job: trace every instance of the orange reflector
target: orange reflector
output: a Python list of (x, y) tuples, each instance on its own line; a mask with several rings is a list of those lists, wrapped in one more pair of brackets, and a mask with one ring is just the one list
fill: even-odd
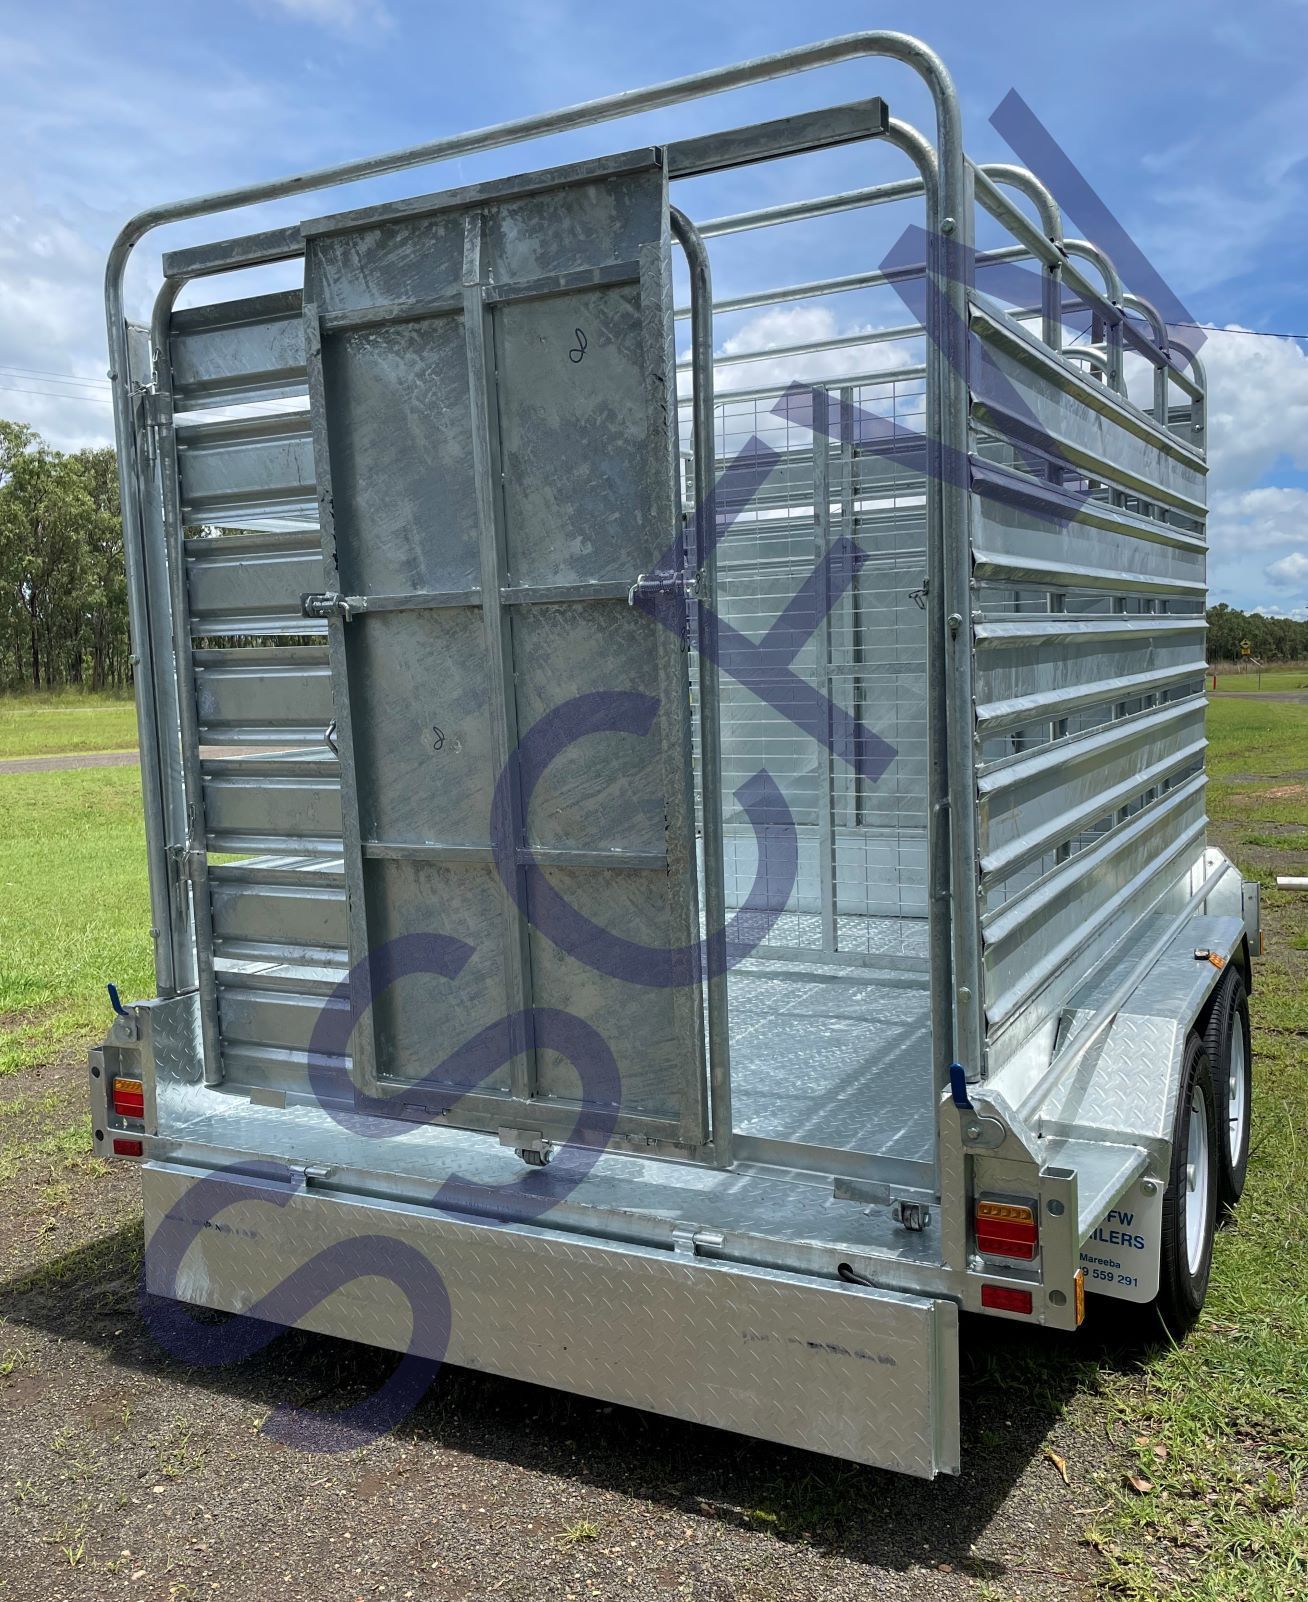
[(974, 1215), (975, 1238), (978, 1251), (987, 1256), (1000, 1256), (1029, 1261), (1035, 1257), (1038, 1245), (1038, 1231), (1033, 1206), (1014, 1203), (982, 1200), (977, 1202)]
[(136, 1139), (114, 1138), (113, 1143), (113, 1151), (116, 1156), (139, 1157), (143, 1156), (143, 1141)]
[(1074, 1300), (1076, 1323), (1078, 1328), (1084, 1320), (1085, 1314), (1085, 1269), (1078, 1269), (1074, 1277)]
[(133, 1079), (117, 1077), (113, 1080), (112, 1091), (112, 1107), (116, 1116), (129, 1119), (144, 1120), (144, 1091), (142, 1081)]
[(1022, 1314), (1031, 1314), (1033, 1310), (1033, 1297), (1031, 1291), (992, 1284), (983, 1284), (981, 1291), (982, 1307)]

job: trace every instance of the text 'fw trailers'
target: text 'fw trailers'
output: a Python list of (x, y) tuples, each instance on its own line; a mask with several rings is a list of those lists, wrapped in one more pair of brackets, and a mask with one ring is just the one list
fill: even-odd
[[(123, 1008), (89, 1070), (97, 1148), (140, 1161), (152, 1292), (371, 1343), (924, 1476), (959, 1469), (959, 1310), (1075, 1331), (1089, 1291), (1156, 1308), (1178, 1333), (1203, 1302), (1217, 1211), (1240, 1195), (1249, 1145), (1249, 994), (1258, 893), (1206, 839), (1204, 757), (1205, 427), (1203, 368), (1095, 245), (1068, 237), (1052, 190), (1025, 169), (968, 161), (954, 86), (936, 55), (906, 36), (867, 32), (321, 171), (142, 212), (114, 245), (106, 285), (137, 673), (158, 998)], [(168, 251), (149, 328), (126, 320), (122, 279), (134, 246), (153, 227), (499, 149), (484, 181)], [(780, 77), (842, 63), (875, 90), (896, 82), (928, 115), (918, 130), (874, 97), (721, 127)], [(638, 115), (640, 143), (596, 156), (594, 125)]]

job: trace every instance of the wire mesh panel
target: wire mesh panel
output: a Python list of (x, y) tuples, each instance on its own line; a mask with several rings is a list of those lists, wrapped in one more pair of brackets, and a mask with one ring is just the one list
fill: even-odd
[[(720, 625), (720, 760), (726, 901), (749, 953), (728, 978), (733, 1107), (738, 1135), (781, 1161), (822, 1163), (821, 1153), (856, 1152), (903, 1160), (928, 1184), (934, 1141), (926, 875), (926, 576), (925, 381), (921, 369), (809, 386), (800, 360), (793, 380), (766, 390), (721, 395), (717, 407), (718, 526), (716, 604)], [(758, 775), (775, 786), (777, 816), (759, 817)]]
[[(758, 880), (767, 885), (766, 926), (758, 954), (809, 953), (847, 960), (926, 956), (926, 755), (925, 485), (922, 458), (924, 380), (889, 376), (828, 389), (790, 388), (719, 401), (718, 450), (723, 485), (731, 486), (731, 463), (764, 450), (776, 453), (770, 473), (746, 504), (718, 507), (725, 529), (718, 548), (718, 609), (723, 626), (760, 650), (761, 664), (750, 676), (722, 678), (722, 797), (728, 906), (758, 908)], [(781, 862), (759, 869), (769, 844), (747, 818), (739, 797), (760, 769), (768, 774), (784, 799), (799, 847), (792, 884)], [(871, 749), (848, 748), (832, 723), (840, 712), (889, 749), (874, 765)], [(810, 690), (828, 698), (836, 712), (814, 724)]]

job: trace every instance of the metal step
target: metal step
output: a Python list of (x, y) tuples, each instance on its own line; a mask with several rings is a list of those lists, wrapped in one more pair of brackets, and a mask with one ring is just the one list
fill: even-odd
[(1076, 1173), (1078, 1184), (1078, 1244), (1087, 1239), (1109, 1211), (1147, 1167), (1149, 1159), (1147, 1148), (1136, 1145), (1114, 1144), (1103, 1140), (1078, 1138), (1054, 1138), (1044, 1142), (1044, 1165), (1070, 1169)]

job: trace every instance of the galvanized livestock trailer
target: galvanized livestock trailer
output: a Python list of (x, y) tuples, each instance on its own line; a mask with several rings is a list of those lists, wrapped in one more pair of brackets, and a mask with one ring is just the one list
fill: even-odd
[[(926, 1476), (959, 1468), (959, 1311), (1076, 1330), (1088, 1291), (1155, 1308), (1179, 1332), (1203, 1302), (1217, 1211), (1239, 1197), (1249, 1142), (1248, 995), (1258, 894), (1204, 836), (1205, 417), (1203, 368), (1093, 244), (1065, 237), (1058, 203), (1031, 172), (967, 160), (954, 85), (936, 55), (904, 35), (866, 32), (390, 154), (141, 213), (113, 246), (106, 291), (133, 627), (158, 997), (123, 1007), (89, 1067), (96, 1144), (142, 1165), (149, 1288), (163, 1296), (305, 1327)], [(149, 327), (125, 317), (124, 269), (150, 228), (521, 143), (861, 59), (875, 89), (907, 67), (928, 88), (935, 126), (920, 133), (874, 98), (574, 159), (342, 213), (169, 251)], [(828, 193), (814, 178), (851, 155), (899, 174)], [(705, 216), (709, 179), (757, 202)]]

